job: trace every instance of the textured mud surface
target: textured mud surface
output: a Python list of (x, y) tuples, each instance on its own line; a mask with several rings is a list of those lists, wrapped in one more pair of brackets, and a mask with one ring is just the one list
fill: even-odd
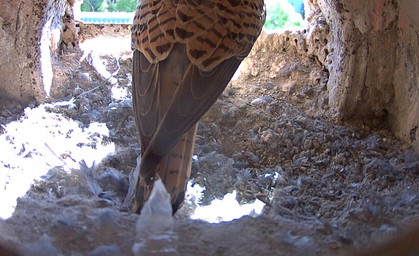
[[(334, 121), (333, 109), (329, 109), (325, 85), (328, 74), (315, 52), (304, 53), (297, 47), (303, 33), (263, 36), (242, 66), (241, 75), (231, 83), (217, 102), (200, 121), (196, 143), (192, 177), (193, 182), (207, 188), (200, 203), (205, 204), (236, 189), (239, 202), (246, 203), (258, 199), (266, 204), (262, 216), (256, 218), (246, 217), (229, 223), (211, 224), (188, 219), (188, 214), (194, 207), (189, 204), (176, 215), (174, 232), (177, 236), (174, 247), (180, 255), (342, 255), (350, 248), (360, 248), (400, 233), (419, 212), (419, 157), (415, 152), (385, 131), (339, 124)], [(38, 107), (46, 109), (43, 115), (53, 123), (71, 120), (77, 122), (79, 129), (87, 129), (95, 122), (107, 124), (108, 134), (94, 134), (79, 143), (80, 148), (97, 148), (102, 145), (113, 144), (116, 151), (92, 167), (73, 161), (75, 166), (68, 164), (53, 165), (45, 176), (35, 180), (26, 195), (20, 198), (12, 217), (0, 223), (0, 240), (31, 255), (131, 255), (136, 233), (135, 227), (138, 216), (119, 210), (128, 186), (128, 175), (135, 166), (139, 147), (132, 114), (130, 97), (131, 61), (129, 51), (121, 56), (104, 55), (81, 57), (83, 53), (73, 49), (62, 56), (63, 76), (58, 76), (66, 85), (56, 89), (54, 96), (63, 100), (74, 99), (65, 104), (53, 104)], [(17, 138), (10, 136), (6, 138), (10, 121), (21, 118), (17, 123), (24, 123), (27, 116), (20, 116), (22, 109), (18, 107), (1, 113), (2, 135), (8, 144), (16, 144)], [(28, 161), (42, 155), (39, 148), (31, 149), (23, 146), (18, 153)], [(110, 79), (94, 68), (95, 57), (114, 78)], [(2, 172), (13, 173), (14, 169), (7, 159), (0, 159)], [(63, 163), (72, 159), (72, 154), (56, 153), (45, 157), (61, 159)], [(72, 128), (63, 126), (59, 131), (74, 141)], [(129, 92), (125, 96), (117, 98), (113, 95), (118, 89)], [(8, 181), (1, 185), (8, 188)]]

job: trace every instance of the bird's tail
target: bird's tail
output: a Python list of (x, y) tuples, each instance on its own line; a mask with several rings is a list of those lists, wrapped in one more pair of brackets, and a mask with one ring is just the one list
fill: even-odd
[[(195, 137), (197, 129), (197, 124), (195, 124), (188, 132), (184, 134), (180, 140), (175, 145), (168, 154), (163, 157), (157, 167), (157, 176), (162, 180), (171, 196), (171, 202), (174, 214), (182, 203), (185, 197), (186, 185), (191, 173), (192, 156), (194, 148)], [(140, 213), (142, 207), (144, 203), (148, 198), (152, 189), (152, 185), (147, 185), (142, 177), (138, 177), (137, 184), (138, 188), (134, 188), (136, 191), (136, 196), (134, 200), (134, 206), (133, 208), (134, 212)]]

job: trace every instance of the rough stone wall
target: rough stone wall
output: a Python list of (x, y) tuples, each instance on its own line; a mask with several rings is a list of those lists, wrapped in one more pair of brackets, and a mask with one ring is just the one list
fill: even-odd
[(395, 90), (394, 103), (390, 110), (391, 126), (398, 137), (402, 138), (412, 143), (413, 147), (419, 152), (419, 71), (419, 17), (418, 13), (419, 7), (419, 1), (415, 0), (401, 0), (399, 3), (399, 8), (397, 24), (398, 29), (397, 34), (397, 44), (395, 68), (393, 78), (393, 82)]
[[(42, 69), (49, 68), (41, 65), (41, 48), (43, 43), (46, 50), (52, 49), (59, 43), (60, 37), (57, 32), (61, 30), (62, 16), (67, 0), (35, 0), (31, 1), (19, 0), (2, 0), (0, 3), (0, 47), (1, 51), (0, 58), (0, 107), (6, 107), (12, 104), (20, 104), (24, 106), (33, 101), (39, 103), (45, 100), (46, 95), (43, 84), (44, 77)], [(47, 58), (50, 53), (45, 53)]]
[(329, 97), (329, 103), (335, 110), (336, 117), (342, 120), (350, 120), (378, 128), (389, 127), (400, 138), (412, 144), (419, 152), (419, 99), (418, 70), (418, 41), (419, 19), (416, 13), (419, 8), (419, 2), (415, 0), (375, 0), (369, 1), (347, 0), (308, 0), (308, 4), (312, 6), (312, 10), (315, 14), (317, 9), (322, 12), (331, 28), (333, 38), (328, 46), (331, 60), (328, 66), (330, 73), (328, 85)]
[(314, 24), (307, 29), (302, 31), (286, 31), (280, 34), (276, 33), (268, 34), (263, 32), (256, 42), (250, 54), (242, 63), (240, 67), (240, 75), (238, 80), (232, 83), (246, 84), (250, 87), (255, 86), (260, 90), (266, 90), (265, 87), (270, 89), (265, 92), (268, 96), (269, 93), (278, 94), (278, 92), (284, 93), (289, 100), (303, 107), (311, 116), (324, 116), (329, 112), (327, 87), (327, 83), (329, 74), (326, 67), (328, 62), (328, 52), (325, 47), (330, 39), (330, 29), (326, 22), (322, 22), (322, 17), (317, 17), (313, 22)]

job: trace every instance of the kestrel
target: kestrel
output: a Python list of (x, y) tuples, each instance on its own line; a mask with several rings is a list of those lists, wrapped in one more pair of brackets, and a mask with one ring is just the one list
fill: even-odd
[(141, 159), (139, 170), (133, 185), (134, 206), (132, 211), (139, 213), (150, 192), (155, 179), (161, 178), (171, 196), (172, 209), (174, 214), (184, 200), (186, 183), (190, 176), (192, 159), (197, 123), (221, 94), (243, 59), (247, 56), (260, 33), (265, 20), (265, 9), (263, 0), (142, 0), (138, 4), (132, 28), (133, 64), (133, 109), (141, 146)]

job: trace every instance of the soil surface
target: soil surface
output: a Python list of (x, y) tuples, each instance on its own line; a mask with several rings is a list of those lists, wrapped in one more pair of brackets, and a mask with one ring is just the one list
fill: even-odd
[[(349, 249), (368, 247), (377, 242), (400, 233), (419, 216), (419, 157), (416, 152), (384, 130), (340, 124), (334, 120), (333, 110), (328, 107), (326, 83), (328, 74), (320, 62), (308, 55), (281, 52), (271, 49), (264, 40), (281, 40), (292, 43), (302, 34), (290, 33), (283, 35), (263, 35), (241, 68), (241, 73), (227, 88), (224, 93), (199, 123), (191, 181), (206, 188), (200, 204), (207, 204), (236, 189), (238, 201), (245, 204), (259, 199), (266, 204), (261, 217), (247, 216), (235, 221), (212, 224), (187, 218), (195, 206), (189, 202), (175, 215), (171, 239), (162, 239), (172, 250), (149, 255), (345, 255)], [(94, 149), (102, 145), (114, 145), (115, 152), (96, 164), (73, 161), (77, 168), (66, 164), (73, 154), (56, 153), (44, 157), (61, 159), (64, 164), (52, 165), (47, 174), (34, 181), (24, 197), (19, 198), (12, 217), (0, 222), (0, 241), (28, 255), (133, 255), (133, 247), (138, 238), (137, 223), (139, 216), (120, 209), (128, 187), (128, 178), (135, 165), (140, 150), (131, 107), (131, 53), (126, 51), (117, 56), (110, 54), (85, 53), (76, 47), (62, 52), (55, 67), (56, 85), (62, 83), (54, 88), (52, 103), (27, 109), (23, 115), (21, 106), (2, 112), (0, 117), (2, 137), (7, 137), (9, 122), (24, 123), (31, 109), (42, 109), (45, 118), (51, 118), (51, 122), (75, 121), (83, 131), (96, 123), (104, 123), (109, 131), (106, 135), (93, 133), (84, 141), (74, 141), (74, 129), (63, 125), (59, 130), (80, 147)], [(27, 160), (39, 155), (40, 149), (21, 148), (19, 152)], [(15, 168), (9, 164), (9, 159), (0, 159), (2, 166), (1, 172), (13, 173)], [(107, 77), (98, 68), (100, 62), (112, 77)], [(18, 145), (14, 136), (8, 136), (7, 143)], [(127, 93), (120, 97), (114, 97), (118, 90)]]

